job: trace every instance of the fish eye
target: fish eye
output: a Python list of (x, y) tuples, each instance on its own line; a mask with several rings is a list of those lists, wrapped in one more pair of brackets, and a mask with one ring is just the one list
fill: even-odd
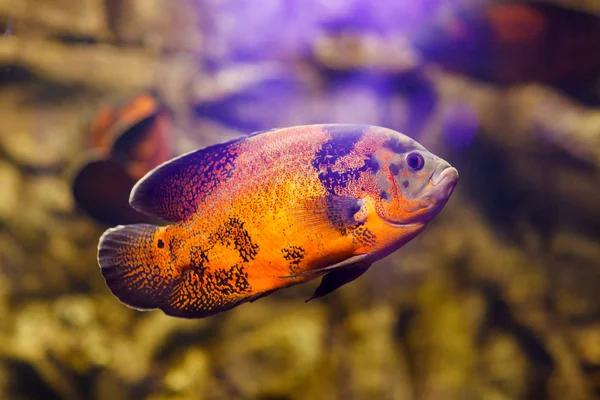
[(423, 157), (420, 153), (415, 152), (408, 154), (406, 157), (406, 162), (409, 168), (414, 171), (420, 171), (424, 166), (425, 161)]

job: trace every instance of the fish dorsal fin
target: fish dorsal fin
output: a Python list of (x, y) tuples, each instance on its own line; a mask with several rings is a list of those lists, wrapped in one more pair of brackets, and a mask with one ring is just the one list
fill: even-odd
[(197, 211), (198, 205), (230, 178), (235, 167), (235, 161), (239, 153), (239, 143), (246, 138), (245, 136), (227, 142), (211, 146), (182, 155), (160, 165), (145, 175), (132, 189), (129, 201), (132, 207), (141, 212), (169, 221), (176, 222), (186, 220)]

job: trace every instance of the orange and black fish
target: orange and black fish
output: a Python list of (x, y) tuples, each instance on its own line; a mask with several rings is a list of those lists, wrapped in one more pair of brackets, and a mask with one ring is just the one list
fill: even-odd
[(187, 318), (200, 318), (226, 311), (244, 302), (251, 302), (277, 290), (324, 276), (311, 299), (323, 296), (360, 276), (376, 261), (390, 254), (417, 236), (431, 219), (439, 213), (450, 196), (458, 180), (458, 171), (407, 136), (385, 128), (356, 125), (309, 125), (263, 132), (189, 153), (162, 164), (137, 183), (130, 196), (130, 203), (135, 209), (173, 223), (163, 227), (147, 224), (124, 225), (107, 230), (99, 240), (98, 261), (108, 287), (117, 298), (128, 306), (139, 309), (160, 309), (168, 315)]
[(97, 150), (100, 155), (108, 156), (114, 148), (116, 141), (124, 136), (131, 136), (130, 140), (137, 140), (139, 134), (130, 133), (131, 129), (135, 127), (141, 122), (162, 112), (164, 107), (157, 96), (151, 93), (144, 92), (122, 102), (115, 104), (110, 104), (101, 106), (96, 113), (90, 124), (89, 131), (89, 146)]
[(92, 150), (82, 158), (82, 165), (76, 172), (72, 185), (73, 195), (77, 206), (98, 221), (111, 225), (117, 224), (146, 222), (150, 221), (149, 217), (132, 209), (128, 203), (129, 194), (135, 183), (150, 170), (173, 157), (172, 138), (173, 134), (171, 114), (155, 95), (144, 93), (124, 103), (113, 107), (102, 107), (97, 113), (91, 124), (89, 142)]

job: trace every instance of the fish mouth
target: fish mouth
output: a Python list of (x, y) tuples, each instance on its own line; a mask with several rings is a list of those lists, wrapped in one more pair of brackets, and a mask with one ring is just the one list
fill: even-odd
[(459, 175), (457, 169), (448, 165), (439, 173), (434, 175), (430, 180), (431, 184), (430, 197), (434, 202), (436, 209), (441, 209), (445, 204), (451, 195), (458, 181)]
[(459, 175), (457, 169), (451, 166), (447, 166), (438, 174), (433, 174), (430, 180), (432, 182), (433, 186), (437, 186), (441, 184), (445, 181), (449, 181), (446, 183), (454, 184), (458, 181)]
[(380, 216), (378, 217), (387, 224), (394, 227), (399, 228), (408, 228), (415, 227), (423, 224), (416, 222), (396, 222), (387, 218)]
[(430, 178), (431, 185), (427, 193), (423, 198), (423, 202), (421, 206), (418, 210), (414, 211), (412, 216), (402, 221), (395, 221), (378, 214), (381, 219), (387, 224), (395, 227), (404, 228), (408, 228), (426, 224), (430, 220), (441, 210), (452, 193), (457, 183), (459, 175), (457, 169), (447, 164), (441, 168), (434, 172)]

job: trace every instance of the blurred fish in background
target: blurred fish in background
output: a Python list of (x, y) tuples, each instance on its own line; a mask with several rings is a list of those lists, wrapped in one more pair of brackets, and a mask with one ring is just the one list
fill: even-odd
[(171, 114), (155, 95), (144, 93), (113, 107), (104, 106), (100, 108), (90, 124), (89, 133), (89, 150), (77, 163), (81, 165), (75, 171), (72, 186), (73, 195), (77, 206), (99, 222), (108, 225), (149, 222), (153, 220), (129, 207), (129, 195), (135, 183), (149, 171), (174, 156)]
[[(378, 2), (367, 0), (81, 0), (0, 0), (0, 247), (0, 398), (135, 399), (215, 398), (250, 399), (467, 399), (587, 399), (600, 396), (600, 245), (600, 134), (598, 25), (600, 2), (587, 0), (494, 1), (488, 0), (437, 0)], [(443, 211), (419, 237), (358, 280), (324, 298), (303, 304), (317, 285), (300, 285), (220, 315), (193, 322), (166, 317), (159, 312), (136, 313), (114, 299), (97, 270), (97, 241), (107, 225), (151, 222), (128, 206), (129, 188), (155, 165), (180, 154), (262, 130), (321, 123), (371, 124), (402, 132), (458, 168), (462, 181)]]
[(446, 69), (500, 85), (510, 85), (537, 82), (553, 86), (583, 102), (595, 105), (600, 104), (600, 54), (597, 50), (600, 46), (600, 17), (592, 14), (547, 2), (508, 1), (504, 2), (485, 2), (476, 6), (466, 6), (446, 9), (419, 30), (413, 43), (425, 60), (441, 64)]

